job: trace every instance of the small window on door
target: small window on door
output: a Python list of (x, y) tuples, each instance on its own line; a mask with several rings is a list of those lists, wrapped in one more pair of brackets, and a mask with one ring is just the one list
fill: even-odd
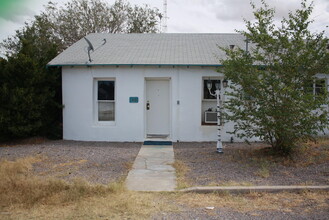
[(111, 80), (98, 80), (97, 83), (97, 97), (98, 117), (98, 121), (115, 121), (115, 81)]

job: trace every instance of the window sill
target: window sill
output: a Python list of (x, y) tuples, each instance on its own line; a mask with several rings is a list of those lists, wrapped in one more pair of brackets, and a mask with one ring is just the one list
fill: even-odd
[(207, 123), (203, 122), (202, 121), (201, 126), (217, 126), (217, 123)]
[(204, 101), (209, 102), (207, 101), (212, 102), (216, 102), (218, 100), (216, 99), (202, 99), (202, 101)]
[(94, 127), (104, 127), (115, 126), (116, 124), (116, 122), (114, 121), (97, 121), (94, 123)]

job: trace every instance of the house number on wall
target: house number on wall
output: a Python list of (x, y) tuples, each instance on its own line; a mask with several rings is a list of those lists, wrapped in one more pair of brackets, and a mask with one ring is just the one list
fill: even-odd
[(139, 102), (139, 98), (137, 97), (129, 97), (129, 103), (138, 103)]

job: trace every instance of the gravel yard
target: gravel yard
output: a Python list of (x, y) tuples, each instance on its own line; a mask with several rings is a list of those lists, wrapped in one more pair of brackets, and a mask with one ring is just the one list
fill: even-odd
[[(290, 160), (268, 156), (265, 145), (260, 143), (253, 143), (251, 146), (243, 143), (225, 144), (224, 154), (216, 154), (216, 143), (174, 143), (175, 159), (182, 162), (189, 169), (185, 174), (185, 178), (191, 186), (204, 185), (282, 185), (305, 184), (322, 185), (329, 184), (329, 150), (327, 146), (316, 147), (310, 151), (304, 150), (300, 156), (293, 158), (297, 162), (292, 164)], [(328, 192), (280, 193), (276, 194), (256, 193), (241, 195), (181, 193), (166, 194), (158, 193), (151, 194), (147, 193), (137, 194), (138, 198), (153, 196), (154, 206), (154, 212), (150, 219), (297, 219), (328, 219), (329, 207)], [(130, 169), (141, 147), (141, 143), (82, 142), (78, 141), (47, 141), (40, 143), (10, 144), (0, 146), (0, 159), (12, 160), (27, 157), (33, 157), (40, 158), (40, 162), (34, 163), (33, 170), (38, 176), (53, 177), (69, 180), (77, 177), (86, 179), (90, 182), (106, 184), (111, 182), (123, 180)], [(9, 209), (2, 212), (0, 206), (0, 218), (22, 212)], [(160, 211), (162, 204), (174, 206), (176, 209)], [(123, 191), (121, 195), (125, 197), (135, 195)], [(74, 216), (81, 216), (80, 211), (86, 208), (82, 208), (76, 213), (72, 212)], [(91, 204), (98, 204), (98, 199), (103, 199), (95, 197), (96, 202)], [(26, 215), (29, 216), (30, 211), (26, 208)], [(138, 209), (144, 209), (143, 205), (139, 205)], [(51, 215), (47, 219), (57, 219)], [(62, 205), (57, 209), (62, 211)], [(79, 207), (83, 203), (76, 203)], [(99, 209), (98, 205), (92, 208)], [(42, 210), (46, 207), (42, 206)]]
[(289, 208), (283, 208), (279, 210), (267, 210), (245, 211), (237, 211), (231, 208), (221, 207), (217, 207), (212, 210), (207, 210), (203, 207), (194, 207), (193, 209), (190, 207), (181, 207), (182, 211), (178, 213), (173, 212), (171, 213), (165, 213), (161, 215), (154, 216), (152, 219), (161, 220), (168, 219), (178, 219), (182, 220), (195, 219), (220, 220), (226, 219), (233, 220), (262, 220), (266, 219), (277, 220), (308, 220), (312, 219), (323, 220), (327, 220), (329, 212), (328, 209), (322, 207), (320, 208), (312, 204), (302, 205), (301, 207)]
[[(314, 148), (310, 151), (302, 151), (299, 155), (295, 155), (292, 159), (272, 157), (265, 153), (268, 146), (260, 143), (252, 143), (248, 145), (244, 143), (224, 143), (224, 154), (220, 154), (216, 153), (216, 143), (174, 143), (175, 158), (186, 166), (185, 180), (187, 186), (224, 185), (232, 186), (237, 185), (329, 185), (329, 150), (328, 145)], [(316, 193), (288, 193), (266, 194), (267, 193), (241, 195), (223, 196), (214, 194), (204, 195), (187, 194), (178, 199), (182, 211), (178, 213), (166, 213), (161, 216), (156, 216), (155, 219), (250, 219), (254, 220), (269, 219), (292, 219), (296, 220), (305, 219), (319, 219), (323, 220), (328, 219), (329, 213), (329, 201), (328, 192), (320, 192)], [(213, 207), (213, 210), (207, 210), (206, 207)], [(294, 164), (291, 160), (295, 160)]]
[[(329, 148), (327, 147), (321, 151), (317, 148), (311, 152), (312, 155), (308, 158), (298, 158), (295, 164), (285, 164), (286, 161), (277, 162), (276, 158), (260, 156), (261, 150), (268, 146), (261, 143), (252, 143), (252, 145), (248, 145), (244, 143), (225, 143), (224, 154), (218, 154), (215, 152), (216, 148), (216, 143), (212, 142), (195, 142), (191, 143), (174, 143), (175, 160), (182, 161), (189, 169), (185, 176), (189, 186), (220, 185), (324, 185), (329, 184)], [(40, 176), (52, 176), (62, 178), (68, 180), (78, 177), (83, 178), (93, 183), (100, 183), (105, 184), (125, 178), (141, 147), (141, 143), (86, 142), (78, 141), (69, 141), (60, 140), (56, 141), (47, 141), (37, 144), (13, 144), (0, 147), (0, 158), (11, 160), (18, 158), (30, 156), (37, 156), (42, 158), (42, 162), (36, 163), (33, 170)]]
[(13, 160), (19, 158), (30, 156), (37, 156), (42, 158), (42, 161), (34, 165), (34, 171), (41, 176), (51, 176), (68, 180), (75, 178), (83, 178), (90, 182), (95, 183), (107, 184), (107, 183), (121, 180), (125, 178), (138, 153), (142, 143), (122, 143), (100, 142), (92, 142), (66, 141), (60, 140), (58, 141), (48, 141), (38, 144), (10, 145), (7, 147), (0, 147), (0, 158), (3, 159)]
[(220, 154), (216, 153), (216, 143), (174, 143), (175, 159), (183, 162), (189, 170), (186, 174), (185, 178), (189, 185), (193, 186), (216, 185), (309, 185), (329, 185), (329, 150), (328, 146), (314, 148), (315, 151), (307, 152), (295, 159), (297, 163), (293, 163), (291, 160), (261, 155), (267, 146), (260, 143), (253, 143), (249, 145), (245, 143), (225, 143), (224, 154)]

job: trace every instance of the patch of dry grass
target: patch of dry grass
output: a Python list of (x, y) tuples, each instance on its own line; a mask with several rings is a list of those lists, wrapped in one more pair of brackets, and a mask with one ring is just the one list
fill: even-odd
[(112, 189), (100, 185), (98, 186), (92, 186), (82, 180), (76, 179), (71, 184), (59, 179), (47, 178), (42, 178), (35, 176), (32, 172), (32, 164), (42, 160), (40, 156), (23, 158), (14, 161), (9, 161), (5, 160), (0, 162), (0, 206), (8, 206), (8, 204), (20, 204), (27, 207), (31, 207), (36, 204), (42, 203), (43, 204), (59, 204), (71, 201), (75, 201), (81, 198), (93, 195), (100, 195), (111, 191)]
[(295, 149), (295, 150), (292, 156), (292, 162), (297, 166), (305, 167), (310, 165), (317, 164), (325, 163), (329, 161), (329, 138), (328, 136), (324, 136), (322, 137), (318, 137), (315, 142), (308, 142), (301, 144), (301, 147)]
[(144, 219), (157, 212), (165, 210), (174, 210), (175, 208), (164, 200), (158, 199), (163, 195), (157, 194), (139, 193), (127, 191), (123, 182), (115, 183), (108, 185), (92, 185), (82, 179), (77, 179), (70, 183), (64, 181), (59, 179), (49, 178), (42, 178), (33, 174), (32, 169), (33, 164), (42, 160), (43, 158), (39, 156), (19, 159), (15, 161), (10, 161), (4, 160), (0, 162), (0, 218), (21, 219), (124, 219)]
[(263, 178), (268, 178), (270, 175), (270, 164), (271, 166), (270, 162), (264, 159), (261, 158), (257, 160), (256, 163), (259, 168), (255, 173), (255, 175), (259, 176)]
[(289, 212), (296, 208), (302, 208), (306, 212), (311, 210), (315, 211), (318, 209), (323, 209), (328, 206), (327, 201), (329, 197), (329, 192), (304, 192), (299, 194), (293, 193), (280, 193), (276, 194), (266, 193), (252, 193), (244, 195), (216, 194), (194, 194), (196, 193), (181, 194), (177, 195), (177, 200), (180, 204), (185, 205), (196, 208), (212, 207), (223, 208), (228, 208), (242, 213), (249, 212), (265, 210), (280, 210), (284, 212)]
[(250, 163), (261, 168), (257, 171), (257, 175), (266, 178), (270, 175), (268, 168), (272, 165), (278, 164), (286, 166), (299, 167), (306, 167), (310, 165), (324, 163), (329, 161), (329, 137), (318, 137), (315, 142), (309, 142), (300, 144), (300, 146), (294, 149), (290, 156), (285, 157), (275, 153), (269, 145), (262, 144), (262, 146), (254, 147), (245, 147), (247, 148), (237, 150), (235, 154), (230, 159), (235, 162), (248, 164)]
[(72, 173), (75, 173), (81, 169), (87, 169), (92, 166), (95, 167), (99, 167), (99, 164), (94, 163), (90, 163), (90, 161), (83, 159), (58, 158), (47, 158), (47, 160), (43, 160), (43, 161), (36, 164), (34, 165), (39, 169), (34, 169), (36, 175), (39, 176), (49, 177), (63, 179), (71, 179), (69, 178)]
[(257, 172), (256, 170), (255, 175), (259, 176), (263, 178), (268, 178), (270, 176), (270, 172), (268, 168), (266, 167), (261, 167)]
[(103, 196), (96, 196), (84, 198), (78, 201), (55, 205), (45, 205), (41, 204), (28, 209), (15, 206), (7, 208), (4, 212), (13, 219), (87, 219), (147, 219), (155, 213), (173, 211), (178, 209), (162, 198), (161, 194), (140, 193), (123, 191), (125, 192), (110, 193)]
[(126, 162), (125, 161), (124, 166), (126, 169), (127, 170), (131, 170), (133, 168), (133, 164), (135, 163), (131, 162)]
[(309, 141), (304, 144), (310, 147), (316, 147), (316, 148), (318, 147), (329, 146), (329, 136), (322, 136), (318, 137), (314, 140), (316, 141)]
[(43, 161), (43, 162), (38, 164), (38, 166), (41, 166), (45, 169), (37, 174), (39, 175), (44, 176), (50, 176), (54, 178), (62, 178), (69, 177), (71, 174), (76, 172), (81, 169), (81, 167), (88, 163), (88, 160), (80, 159), (76, 159), (74, 160), (67, 160), (64, 162), (59, 163), (52, 160)]
[[(127, 191), (123, 182), (115, 183), (108, 185), (92, 185), (83, 180), (76, 180), (71, 183), (56, 179), (41, 178), (34, 175), (32, 171), (32, 167), (34, 163), (39, 163), (46, 158), (40, 156), (19, 159), (15, 161), (7, 161), (5, 160), (0, 162), (0, 219), (112, 219), (147, 219), (158, 213), (178, 212), (179, 207), (185, 207), (189, 210), (211, 206), (215, 207), (215, 210), (223, 207), (241, 212), (251, 212), (261, 210), (278, 210), (286, 212), (293, 210), (301, 210), (307, 212), (312, 212), (320, 209), (325, 210), (328, 205), (329, 192), (304, 192), (299, 194), (291, 193), (268, 194), (264, 193), (252, 193), (245, 195), (213, 194), (176, 193), (172, 194), (160, 193), (140, 193)], [(183, 174), (189, 170), (184, 163), (179, 162), (174, 165), (178, 172)], [(227, 185), (237, 185), (236, 183), (228, 182)]]
[(76, 161), (72, 161), (64, 163), (55, 164), (52, 168), (55, 169), (59, 167), (63, 167), (65, 170), (65, 167), (69, 166), (73, 166), (80, 165), (89, 161), (85, 160), (78, 160)]
[(30, 137), (32, 138), (19, 139), (11, 141), (4, 142), (0, 143), (0, 147), (14, 147), (18, 145), (24, 145), (39, 144), (43, 143), (47, 141), (47, 139), (43, 137)]
[(175, 161), (172, 165), (175, 169), (176, 170), (177, 182), (177, 189), (181, 189), (190, 187), (191, 185), (187, 179), (186, 178), (187, 171), (188, 173), (190, 169), (189, 168), (183, 161), (179, 160), (175, 160)]

